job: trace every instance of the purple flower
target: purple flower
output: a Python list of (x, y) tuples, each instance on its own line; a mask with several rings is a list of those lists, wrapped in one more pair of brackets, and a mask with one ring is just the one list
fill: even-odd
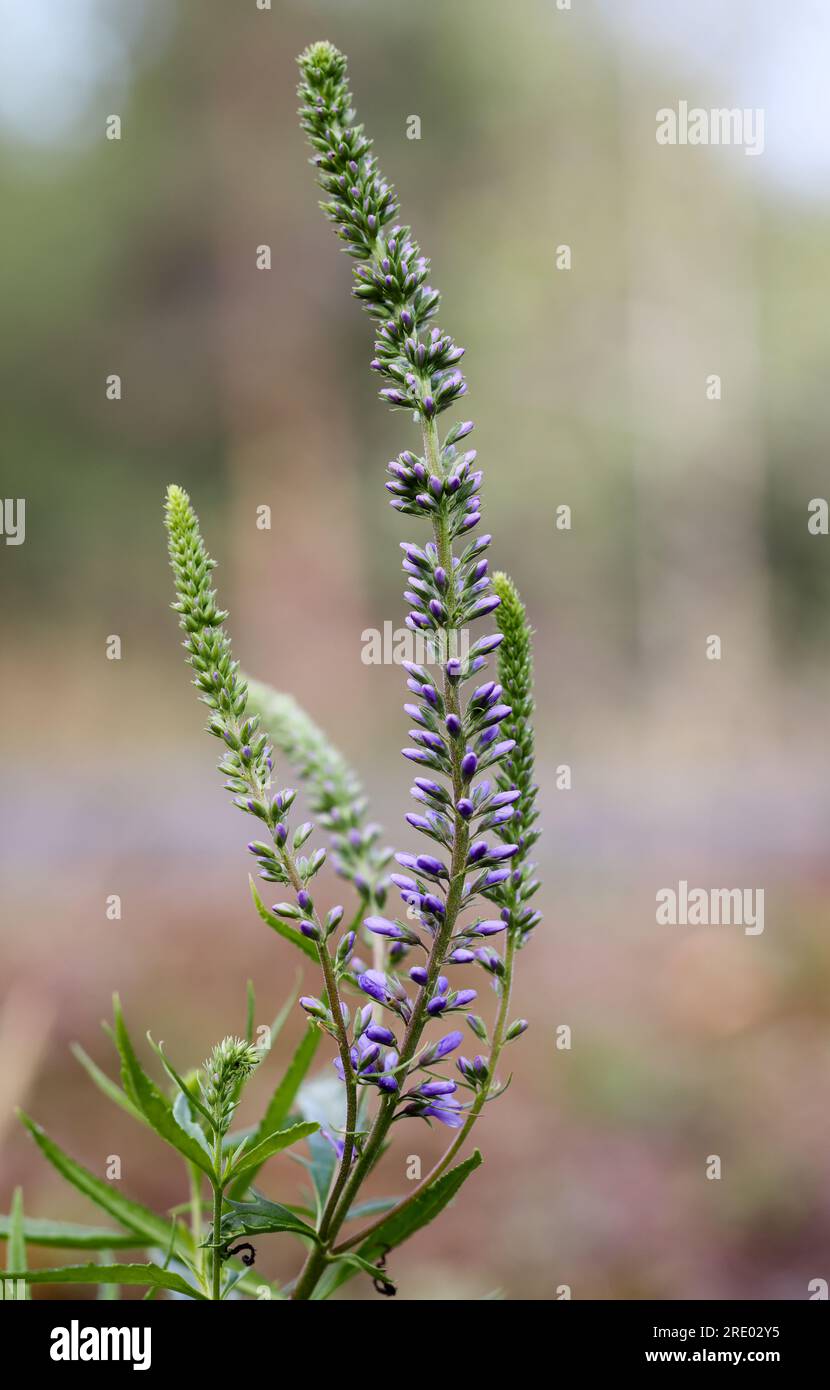
[(375, 970), (367, 970), (358, 976), (357, 983), (364, 992), (379, 1002), (386, 1002), (388, 994), (388, 988), (385, 974)]

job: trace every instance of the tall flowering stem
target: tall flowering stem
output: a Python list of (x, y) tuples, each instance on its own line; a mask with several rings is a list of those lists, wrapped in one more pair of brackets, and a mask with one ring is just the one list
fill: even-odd
[[(391, 1044), (378, 1081), (381, 1096), (374, 1122), (335, 1204), (327, 1212), (327, 1235), (333, 1240), (365, 1176), (372, 1170), (393, 1121), (408, 1115), (437, 1120), (465, 1135), (493, 1088), (490, 1064), (483, 1058), (459, 1061), (460, 1081), (432, 1077), (431, 1068), (459, 1044), (461, 1033), (421, 1047), (426, 1024), (453, 1012), (466, 1012), (477, 991), (452, 988), (445, 972), (451, 966), (477, 964), (488, 973), (502, 998), (496, 1027), (497, 1053), (506, 1037), (510, 971), (517, 939), (508, 899), (500, 897), (511, 880), (510, 861), (523, 854), (510, 826), (522, 791), (508, 761), (519, 745), (502, 727), (514, 713), (498, 680), (486, 680), (467, 695), (465, 689), (504, 639), (504, 631), (481, 638), (462, 654), (467, 627), (499, 608), (501, 596), (491, 585), (485, 556), (491, 537), (474, 535), (480, 521), (482, 472), (475, 467), (476, 451), (457, 447), (474, 428), (469, 420), (452, 426), (442, 439), (438, 421), (443, 412), (468, 390), (458, 364), (464, 350), (432, 322), (439, 308), (440, 294), (428, 284), (429, 266), (409, 228), (397, 222), (398, 205), (352, 107), (344, 56), (329, 43), (315, 43), (301, 55), (300, 113), (326, 200), (321, 205), (348, 255), (356, 261), (353, 290), (376, 324), (373, 369), (382, 379), (380, 396), (391, 408), (409, 411), (421, 427), (421, 454), (406, 450), (388, 465), (391, 504), (398, 512), (428, 522), (431, 540), (403, 543), (408, 626), (442, 653), (439, 681), (424, 666), (405, 662), (414, 701), (404, 707), (414, 726), (404, 756), (417, 767), (412, 792), (419, 809), (406, 817), (409, 825), (437, 845), (437, 852), (396, 855), (403, 872), (391, 876), (407, 908), (405, 920), (371, 915), (365, 927), (391, 941), (396, 967), (415, 951), (426, 955), (407, 972), (417, 991), (413, 998), (397, 973), (367, 971), (357, 977), (361, 989), (397, 1017), (404, 1030), (400, 1040), (388, 1029)], [(325, 1262), (325, 1251), (311, 1250), (293, 1297), (309, 1298)], [(462, 916), (484, 895), (501, 904), (501, 916), (461, 923)], [(485, 942), (506, 932), (505, 958)], [(480, 1018), (467, 1016), (477, 1037), (488, 1036)], [(427, 1070), (428, 1080), (409, 1085), (418, 1070)], [(455, 1094), (460, 1088), (471, 1096), (465, 1103)]]
[(327, 943), (343, 916), (342, 906), (331, 909), (324, 922), (317, 912), (308, 886), (326, 859), (323, 849), (306, 858), (297, 853), (315, 829), (311, 822), (300, 825), (289, 839), (289, 816), (296, 794), (292, 788), (271, 794), (272, 751), (257, 714), (248, 715), (248, 685), (241, 677), (224, 624), (228, 612), (218, 608), (210, 577), (217, 564), (205, 550), (195, 512), (185, 491), (174, 484), (168, 489), (165, 515), (171, 564), (176, 581), (177, 601), (173, 605), (185, 634), (184, 646), (201, 699), (211, 712), (207, 729), (224, 747), (219, 767), (238, 808), (261, 823), (269, 841), (254, 840), (248, 846), (266, 880), (288, 885), (296, 896), (296, 904), (278, 904), (286, 916), (299, 920), (302, 933), (314, 942), (325, 980), (327, 1007), (316, 1015), (337, 1041), (346, 1089), (345, 1160), (350, 1163), (354, 1150), (357, 1119), (356, 1082), (346, 1030), (345, 1008), (339, 997), (337, 974), (347, 963), (347, 952), (341, 950), (333, 960)]

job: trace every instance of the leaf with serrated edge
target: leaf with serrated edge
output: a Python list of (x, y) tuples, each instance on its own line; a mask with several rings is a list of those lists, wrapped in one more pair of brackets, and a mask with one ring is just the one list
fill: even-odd
[[(144, 1245), (157, 1242), (134, 1234), (125, 1235), (121, 1232), (92, 1226), (33, 1218), (26, 1216), (23, 1223), (23, 1236), (28, 1245), (56, 1248), (81, 1249), (93, 1249), (140, 1248)], [(11, 1218), (0, 1214), (0, 1240), (7, 1239), (10, 1234)]]
[[(69, 1156), (47, 1135), (43, 1129), (26, 1115), (20, 1112), (21, 1119), (46, 1157), (63, 1177), (119, 1222), (121, 1226), (148, 1241), (165, 1248), (170, 1237), (170, 1223), (139, 1203), (121, 1196), (110, 1183), (101, 1180)], [(192, 1240), (181, 1223), (177, 1223), (176, 1252), (185, 1257), (192, 1253)]]
[(268, 1136), (254, 1148), (245, 1151), (239, 1163), (227, 1176), (226, 1181), (235, 1180), (252, 1168), (259, 1169), (268, 1158), (314, 1133), (320, 1127), (315, 1123), (302, 1123)]
[(145, 1264), (117, 1264), (108, 1266), (93, 1263), (85, 1265), (79, 1265), (12, 1273), (8, 1277), (14, 1279), (20, 1278), (29, 1283), (48, 1284), (102, 1284), (107, 1283), (159, 1287), (185, 1294), (192, 1298), (203, 1301), (205, 1296), (181, 1276), (151, 1263)]

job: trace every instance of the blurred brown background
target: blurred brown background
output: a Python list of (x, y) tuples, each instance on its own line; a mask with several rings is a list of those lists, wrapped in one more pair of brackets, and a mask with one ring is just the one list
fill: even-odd
[[(349, 269), (320, 213), (296, 114), (294, 54), (322, 36), (348, 51), (358, 107), (445, 296), (441, 320), (464, 345), (494, 560), (517, 579), (536, 627), (545, 924), (520, 962), (516, 1006), (533, 1027), (511, 1054), (513, 1085), (478, 1127), (486, 1162), (443, 1220), (415, 1239), (395, 1269), (403, 1298), (553, 1298), (564, 1284), (579, 1298), (805, 1298), (811, 1278), (830, 1278), (827, 1096), (830, 1044), (827, 848), (830, 538), (807, 533), (807, 502), (828, 493), (830, 270), (826, 72), (830, 17), (820, 4), (611, 3), (477, 0), (274, 0), (270, 10), (198, 0), (69, 0), (63, 5), (4, 3), (0, 114), (3, 496), (27, 499), (25, 545), (3, 546), (4, 772), (0, 957), (0, 1208), (21, 1181), (29, 1214), (94, 1221), (94, 1210), (62, 1186), (18, 1130), (11, 1108), (21, 1102), (75, 1156), (100, 1172), (109, 1153), (123, 1156), (123, 1191), (163, 1207), (184, 1199), (179, 1168), (92, 1088), (67, 1051), (73, 1038), (110, 1066), (99, 1023), (117, 986), (137, 1037), (148, 1026), (184, 1067), (244, 1021), (244, 981), (254, 978), (264, 1023), (291, 988), (297, 961), (255, 916), (247, 895), (246, 824), (224, 796), (179, 649), (160, 516), (165, 483), (183, 483), (198, 507), (243, 666), (298, 696), (360, 769), (390, 840), (409, 849), (401, 671), (360, 663), (362, 630), (404, 621), (397, 543), (411, 532), (385, 504), (384, 464), (415, 435), (375, 399), (369, 324), (348, 294)], [(655, 892), (682, 879), (701, 887), (764, 887), (766, 931), (656, 925)], [(766, 150), (658, 146), (654, 113), (678, 104), (766, 109)], [(421, 1126), (398, 1135), (382, 1186), (400, 1192), (406, 1153), (434, 1154), (441, 1139)], [(271, 1276), (295, 1271), (296, 1249), (275, 1237), (257, 1262)], [(298, 1182), (289, 1161), (273, 1161), (262, 1186), (284, 1197)], [(109, 113), (123, 118), (121, 142), (103, 138)], [(105, 399), (108, 374), (123, 377), (122, 401)], [(255, 528), (259, 504), (273, 507), (273, 530)], [(567, 762), (574, 786), (557, 792), (554, 770)], [(122, 637), (122, 661), (105, 659), (108, 635)], [(723, 1180), (705, 1180), (706, 1156), (717, 1153)], [(557, 1051), (554, 1030), (570, 1025), (573, 1049)], [(572, 531), (555, 528), (558, 505), (572, 507)], [(124, 902), (121, 922), (104, 917), (111, 893)], [(704, 657), (711, 633), (722, 637), (723, 660)], [(558, 245), (572, 247), (572, 270), (556, 270)], [(722, 376), (722, 400), (706, 399), (709, 374)], [(258, 245), (271, 246), (272, 270), (256, 269)], [(409, 115), (421, 117), (421, 140), (406, 139)], [(264, 1097), (277, 1060), (257, 1080)]]

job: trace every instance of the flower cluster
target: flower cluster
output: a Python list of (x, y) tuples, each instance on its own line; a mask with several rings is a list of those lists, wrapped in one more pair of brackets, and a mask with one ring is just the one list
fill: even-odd
[(229, 1127), (238, 1102), (240, 1092), (244, 1083), (261, 1060), (261, 1054), (253, 1045), (237, 1037), (229, 1036), (215, 1046), (203, 1065), (199, 1080), (201, 1099), (215, 1132), (223, 1136)]
[(312, 44), (300, 58), (302, 80), (299, 89), (301, 123), (315, 152), (312, 162), (318, 171), (319, 182), (330, 200), (321, 204), (349, 255), (363, 263), (356, 268), (353, 292), (378, 324), (372, 367), (387, 384), (379, 393), (391, 406), (413, 410), (425, 420), (431, 420), (467, 391), (466, 383), (456, 365), (465, 351), (437, 327), (422, 337), (421, 331), (433, 318), (439, 306), (440, 294), (426, 283), (430, 267), (407, 226), (393, 224), (399, 208), (393, 188), (381, 175), (362, 125), (356, 123), (346, 76), (346, 59), (328, 42)]
[(528, 904), (539, 888), (539, 880), (534, 877), (536, 866), (527, 856), (540, 835), (535, 827), (539, 814), (535, 805), (537, 789), (534, 779), (534, 760), (532, 635), (523, 603), (515, 586), (507, 575), (498, 573), (493, 576), (493, 586), (501, 600), (497, 620), (504, 639), (499, 651), (499, 677), (512, 713), (505, 719), (504, 731), (515, 744), (496, 777), (501, 795), (516, 795), (515, 815), (510, 825), (498, 827), (496, 833), (517, 842), (520, 850), (512, 864), (510, 878), (488, 895), (501, 906), (504, 920), (517, 935), (518, 947), (524, 946), (542, 916)]
[(213, 712), (206, 728), (225, 745), (219, 769), (226, 777), (225, 786), (240, 809), (260, 820), (270, 833), (272, 842), (254, 841), (248, 846), (258, 863), (264, 880), (306, 887), (325, 861), (326, 851), (320, 847), (309, 857), (298, 857), (298, 852), (314, 831), (314, 824), (306, 821), (290, 833), (288, 820), (297, 792), (289, 787), (271, 795), (272, 749), (266, 733), (260, 731), (260, 714), (248, 714), (248, 684), (240, 675), (224, 625), (228, 612), (219, 609), (209, 576), (217, 564), (205, 550), (197, 518), (186, 492), (175, 484), (168, 487), (165, 516), (171, 564), (175, 575), (177, 600), (171, 607), (180, 614), (180, 625), (187, 635), (184, 644), (201, 699)]

